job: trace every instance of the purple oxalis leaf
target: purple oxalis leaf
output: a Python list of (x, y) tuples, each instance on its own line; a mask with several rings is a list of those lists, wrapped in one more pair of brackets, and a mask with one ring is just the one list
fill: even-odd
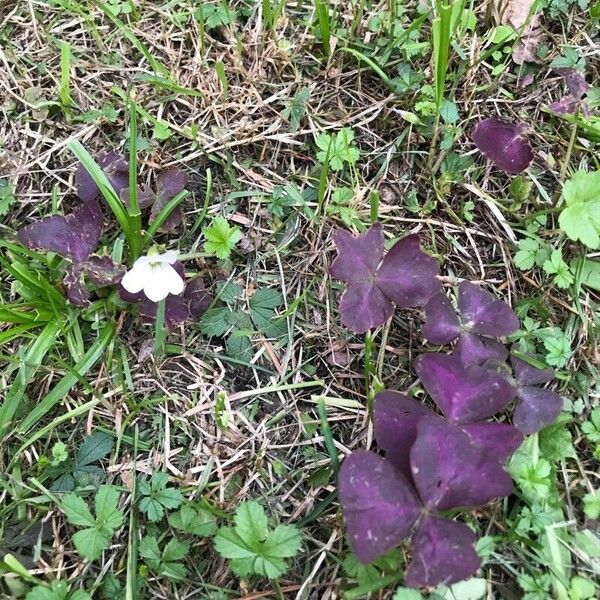
[(533, 159), (533, 151), (528, 141), (521, 136), (525, 128), (522, 124), (515, 124), (493, 118), (483, 119), (478, 123), (472, 133), (472, 140), (480, 151), (500, 169), (510, 174), (519, 174), (529, 166)]
[(463, 281), (459, 284), (458, 293), (458, 309), (462, 319), (463, 325), (468, 331), (481, 335), (492, 337), (501, 337), (509, 335), (519, 329), (520, 323), (518, 318), (508, 304), (496, 298), (488, 291), (468, 281)]
[(103, 221), (101, 208), (97, 200), (91, 200), (79, 206), (71, 213), (65, 216), (57, 215), (46, 217), (23, 228), (17, 233), (17, 238), (22, 244), (31, 249), (55, 252), (76, 262), (84, 261), (96, 248), (101, 237)]
[[(118, 196), (120, 196), (122, 191), (127, 188), (129, 184), (128, 163), (126, 159), (119, 153), (112, 151), (107, 153), (103, 152), (99, 153), (96, 158), (96, 162), (102, 169)], [(99, 190), (93, 179), (81, 163), (79, 164), (75, 173), (75, 180), (78, 190), (78, 196), (85, 202), (98, 198)]]
[(517, 384), (517, 392), (518, 400), (513, 415), (513, 422), (518, 429), (525, 434), (531, 434), (554, 422), (562, 410), (563, 404), (561, 397), (553, 391), (538, 386), (549, 382), (554, 376), (554, 370), (550, 368), (538, 368), (512, 354), (511, 361), (514, 377)]
[(474, 423), (461, 425), (463, 431), (468, 435), (472, 443), (484, 448), (502, 464), (506, 462), (523, 441), (523, 435), (514, 427), (510, 425), (502, 423)]
[(422, 329), (423, 336), (431, 343), (441, 345), (450, 343), (459, 336), (461, 329), (461, 324), (455, 309), (450, 300), (441, 290), (431, 297), (424, 307), (425, 318), (425, 322)]
[(334, 235), (334, 241), (338, 250), (338, 255), (331, 265), (330, 272), (332, 277), (344, 281), (347, 285), (340, 304), (341, 322), (351, 330), (357, 333), (362, 333), (373, 327), (383, 324), (393, 313), (393, 303), (405, 308), (424, 304), (441, 286), (437, 278), (439, 267), (434, 259), (421, 252), (417, 236), (409, 236), (397, 242), (382, 260), (384, 242), (381, 224), (375, 224), (366, 233), (355, 236), (344, 230), (337, 230)]
[(373, 453), (363, 451), (353, 453), (344, 460), (339, 473), (338, 489), (349, 539), (353, 551), (361, 562), (370, 563), (384, 553), (397, 545), (408, 536), (421, 511), (421, 505), (409, 481), (390, 463)]
[[(153, 204), (150, 217), (152, 222), (160, 212), (167, 204), (171, 200), (181, 192), (187, 184), (188, 180), (187, 174), (174, 166), (161, 172), (158, 177), (156, 198)], [(169, 215), (163, 224), (161, 228), (167, 231), (172, 231), (180, 225), (183, 219), (183, 214), (181, 206), (177, 206)]]
[(585, 116), (589, 116), (591, 112), (588, 104), (582, 100), (591, 87), (586, 81), (584, 76), (575, 69), (569, 68), (560, 68), (555, 70), (562, 75), (566, 84), (569, 93), (564, 96), (558, 101), (552, 103), (550, 107), (552, 111), (558, 114), (575, 114), (579, 107)]
[(419, 524), (416, 532), (413, 537), (413, 554), (411, 562), (407, 570), (405, 580), (406, 584), (412, 587), (431, 587), (443, 584), (447, 585), (466, 579), (475, 573), (480, 566), (480, 561), (475, 549), (476, 538), (474, 533), (464, 524), (432, 515), (426, 515)]
[(471, 422), (483, 420), (503, 410), (515, 396), (516, 390), (506, 378), (492, 370), (475, 365), (464, 365), (457, 355), (429, 353), (417, 357), (416, 369), (424, 387), (449, 420), (459, 422)]
[(430, 510), (443, 510), (459, 507), (475, 507), (489, 502), (492, 498), (509, 495), (512, 490), (512, 480), (498, 459), (487, 447), (472, 442), (470, 437), (461, 427), (435, 416), (421, 418), (417, 426), (417, 437), (410, 452), (410, 460), (412, 476), (423, 504)]
[(434, 415), (434, 413), (419, 402), (405, 395), (395, 391), (385, 391), (378, 394), (375, 398), (373, 416), (375, 437), (379, 447), (386, 451), (386, 459), (391, 463), (408, 478), (411, 478), (410, 461), (410, 450), (417, 436), (417, 425), (420, 419), (426, 416)]

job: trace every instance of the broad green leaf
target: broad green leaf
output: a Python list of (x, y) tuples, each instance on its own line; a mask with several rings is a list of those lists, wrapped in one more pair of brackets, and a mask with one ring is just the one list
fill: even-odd
[(120, 493), (116, 486), (104, 485), (99, 487), (95, 497), (95, 505), (96, 519), (99, 526), (106, 527), (112, 532), (121, 526), (124, 520), (124, 515), (118, 508)]
[(227, 527), (221, 527), (218, 532), (214, 540), (215, 548), (219, 554), (225, 558), (232, 559), (251, 559), (255, 557), (256, 553), (253, 547), (248, 544), (238, 533), (235, 528)]
[(600, 245), (600, 171), (590, 172), (578, 171), (563, 185), (563, 195), (566, 205), (559, 217), (560, 228), (573, 240), (579, 240), (591, 249), (597, 249)]
[(107, 456), (111, 451), (114, 445), (114, 440), (112, 436), (101, 431), (94, 431), (91, 435), (87, 436), (84, 440), (76, 455), (76, 462), (79, 466), (91, 464)]
[(587, 493), (583, 498), (584, 508), (584, 512), (587, 518), (590, 519), (597, 520), (600, 516), (600, 493)]
[(207, 310), (201, 318), (199, 323), (200, 329), (204, 335), (211, 337), (216, 336), (222, 336), (229, 330), (231, 326), (228, 320), (231, 311), (227, 306), (222, 308), (212, 308)]
[(263, 541), (267, 534), (268, 523), (266, 514), (262, 506), (257, 501), (247, 501), (241, 503), (237, 508), (234, 519), (237, 533), (248, 545), (253, 546), (258, 542)]
[(292, 525), (278, 525), (268, 536), (262, 545), (261, 553), (270, 558), (287, 558), (295, 556), (298, 552), (301, 546), (302, 540), (300, 533), (296, 527)]
[(241, 240), (242, 236), (240, 229), (236, 226), (230, 226), (226, 219), (221, 216), (217, 216), (212, 220), (211, 225), (205, 228), (203, 232), (206, 240), (204, 244), (204, 249), (208, 254), (217, 256), (220, 259), (228, 259), (236, 244)]
[(182, 560), (188, 554), (189, 550), (189, 543), (185, 542), (181, 542), (175, 538), (172, 538), (167, 544), (164, 549), (162, 559), (166, 562), (174, 562)]
[(184, 504), (179, 511), (169, 516), (168, 521), (171, 526), (175, 528), (197, 536), (211, 536), (215, 534), (217, 530), (217, 526), (214, 516), (210, 513), (202, 509), (194, 509), (188, 505)]
[(138, 550), (139, 554), (147, 563), (150, 568), (157, 569), (162, 559), (162, 554), (157, 540), (155, 536), (145, 535), (139, 543)]
[(264, 288), (256, 291), (251, 297), (249, 301), (250, 307), (254, 309), (261, 308), (266, 308), (271, 309), (279, 307), (283, 304), (283, 296), (279, 291), (269, 288)]

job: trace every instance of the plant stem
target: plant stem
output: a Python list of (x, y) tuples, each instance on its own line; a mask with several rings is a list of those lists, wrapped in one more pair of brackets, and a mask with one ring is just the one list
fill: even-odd
[(158, 302), (156, 315), (154, 339), (153, 352), (155, 357), (162, 355), (164, 351), (164, 344), (166, 337), (165, 316), (166, 298)]
[(372, 335), (370, 330), (365, 333), (364, 363), (365, 381), (368, 413), (370, 418), (372, 418), (374, 397), (372, 382), (375, 374), (375, 367), (373, 363), (373, 350), (374, 344)]

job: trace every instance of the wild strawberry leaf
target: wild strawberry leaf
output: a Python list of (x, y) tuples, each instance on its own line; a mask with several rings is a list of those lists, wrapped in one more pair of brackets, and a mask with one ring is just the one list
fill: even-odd
[(417, 438), (410, 452), (410, 460), (412, 476), (423, 503), (430, 510), (443, 510), (459, 507), (475, 507), (489, 502), (492, 498), (509, 495), (512, 490), (512, 480), (496, 456), (479, 444), (474, 444), (467, 433), (460, 427), (437, 416), (425, 416), (417, 424)]
[(510, 174), (518, 174), (525, 170), (533, 160), (533, 151), (528, 141), (521, 136), (525, 128), (522, 124), (515, 124), (494, 118), (483, 119), (478, 123), (472, 133), (472, 140), (480, 151), (500, 169)]
[(413, 538), (412, 553), (412, 560), (408, 567), (405, 578), (406, 584), (412, 587), (426, 587), (451, 584), (465, 579), (477, 571), (480, 566), (480, 561), (475, 549), (476, 537), (470, 528), (461, 523), (431, 515), (423, 517)]
[(66, 215), (52, 215), (24, 227), (17, 234), (18, 240), (27, 247), (34, 250), (43, 250), (53, 252), (77, 262), (84, 261), (96, 248), (101, 237), (103, 221), (101, 207), (95, 199), (78, 206), (73, 212)]
[(405, 308), (424, 304), (439, 288), (440, 284), (436, 276), (440, 272), (436, 261), (421, 251), (417, 236), (409, 236), (397, 242), (382, 261), (383, 251), (383, 232), (380, 224), (375, 224), (366, 233), (355, 236), (344, 230), (337, 230), (334, 235), (334, 241), (338, 250), (338, 255), (330, 267), (330, 275), (347, 283), (340, 304), (341, 322), (351, 330), (357, 333), (362, 333), (373, 327), (383, 324), (393, 314), (394, 304)]
[(449, 420), (459, 422), (470, 422), (482, 420), (503, 410), (515, 396), (516, 390), (504, 376), (490, 369), (476, 365), (464, 365), (457, 355), (428, 353), (417, 357), (416, 369), (423, 385), (429, 394)]
[(362, 451), (352, 453), (343, 461), (339, 474), (338, 489), (350, 544), (353, 551), (361, 562), (369, 563), (398, 544), (408, 536), (419, 516), (421, 509), (420, 502), (411, 484), (391, 463), (371, 452)]

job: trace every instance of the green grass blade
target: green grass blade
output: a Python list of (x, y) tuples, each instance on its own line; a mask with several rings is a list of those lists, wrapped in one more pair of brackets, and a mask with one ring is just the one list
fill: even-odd
[(71, 98), (70, 87), (71, 49), (70, 43), (64, 42), (60, 42), (60, 49), (61, 54), (60, 61), (60, 76), (59, 97), (65, 113), (70, 118), (73, 103)]
[(32, 379), (47, 353), (54, 347), (60, 328), (56, 322), (50, 322), (46, 326), (35, 340), (31, 344), (25, 353), (20, 367), (16, 377), (11, 386), (2, 405), (0, 405), (0, 439), (4, 435), (7, 427), (14, 417), (24, 396), (26, 388)]
[(34, 424), (40, 420), (57, 404), (62, 400), (65, 396), (85, 375), (98, 361), (102, 356), (108, 345), (114, 337), (116, 329), (114, 323), (108, 323), (100, 333), (97, 339), (88, 350), (77, 364), (73, 368), (70, 373), (66, 374), (56, 385), (36, 406), (19, 425), (19, 431), (23, 433), (30, 429)]
[(130, 121), (129, 142), (129, 211), (131, 234), (131, 245), (130, 250), (132, 260), (136, 260), (139, 256), (141, 252), (142, 242), (141, 232), (142, 228), (141, 217), (141, 211), (139, 207), (138, 198), (137, 171), (137, 139), (138, 135), (136, 102), (131, 98), (129, 104), (129, 117)]
[(322, 0), (314, 0), (315, 7), (324, 54), (327, 58), (330, 56), (331, 40), (331, 29), (329, 13), (327, 2)]
[(143, 247), (146, 247), (175, 208), (188, 196), (190, 192), (186, 190), (183, 190), (167, 203), (154, 219), (150, 225), (143, 241)]

